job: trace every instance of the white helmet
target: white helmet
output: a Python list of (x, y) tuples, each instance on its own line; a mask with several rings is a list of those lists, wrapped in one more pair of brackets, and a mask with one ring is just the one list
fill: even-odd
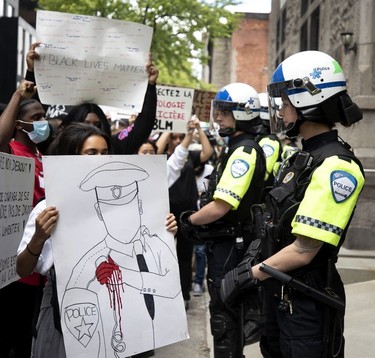
[[(273, 75), (272, 81), (267, 87), (269, 98), (271, 131), (284, 130), (287, 137), (294, 137), (298, 135), (300, 126), (304, 121), (319, 122), (323, 122), (333, 126), (335, 123), (339, 122), (346, 126), (353, 124), (362, 118), (362, 112), (358, 107), (351, 99), (347, 93), (346, 80), (341, 67), (337, 61), (330, 56), (322, 52), (316, 51), (302, 51), (291, 56), (286, 59), (278, 66)], [(282, 94), (288, 97), (292, 105), (296, 108), (298, 115), (297, 121), (285, 128), (282, 118), (277, 116), (277, 107), (276, 99), (280, 98)]]
[(295, 54), (284, 60), (277, 68), (273, 74), (272, 81), (267, 87), (270, 97), (280, 97), (282, 92), (286, 93), (294, 107), (301, 108), (316, 106), (333, 96), (341, 92), (346, 91), (346, 80), (341, 67), (337, 61), (330, 56), (322, 52), (316, 51), (304, 51)]
[(269, 120), (270, 116), (269, 117), (268, 104), (268, 93), (264, 92), (258, 94), (260, 102), (260, 118), (262, 118), (264, 120)]
[(219, 130), (219, 135), (224, 136), (228, 135), (238, 130), (243, 130), (247, 131), (253, 125), (254, 119), (259, 119), (260, 111), (260, 104), (258, 94), (252, 86), (244, 83), (231, 83), (219, 90), (211, 104), (211, 123), (214, 123), (217, 117), (217, 111), (230, 111), (235, 119), (235, 128), (223, 130)]
[(232, 111), (234, 119), (240, 121), (249, 121), (259, 116), (260, 110), (260, 106), (258, 94), (253, 87), (244, 83), (232, 83), (219, 90), (212, 102), (213, 109), (221, 110)]

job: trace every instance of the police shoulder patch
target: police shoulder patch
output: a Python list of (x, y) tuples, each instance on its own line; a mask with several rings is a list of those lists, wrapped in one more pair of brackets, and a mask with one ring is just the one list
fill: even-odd
[(274, 148), (270, 145), (266, 144), (262, 146), (262, 149), (266, 158), (267, 158), (273, 155), (274, 151)]
[(246, 174), (250, 167), (248, 163), (245, 161), (241, 159), (235, 159), (231, 165), (231, 173), (234, 178), (238, 178)]
[(341, 170), (337, 170), (332, 172), (330, 177), (331, 185), (331, 189), (332, 195), (336, 203), (340, 203), (345, 201), (352, 195), (355, 190), (357, 186), (357, 181), (355, 177), (349, 173)]

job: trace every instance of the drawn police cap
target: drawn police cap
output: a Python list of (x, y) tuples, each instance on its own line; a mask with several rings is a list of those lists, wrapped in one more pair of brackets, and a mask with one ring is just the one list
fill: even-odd
[(103, 201), (115, 200), (123, 198), (132, 193), (137, 193), (138, 189), (137, 182), (145, 180), (149, 177), (148, 173), (143, 169), (135, 165), (129, 163), (116, 161), (114, 162), (107, 163), (93, 170), (86, 176), (80, 184), (80, 189), (84, 191), (90, 191), (94, 189), (96, 190), (98, 200)]

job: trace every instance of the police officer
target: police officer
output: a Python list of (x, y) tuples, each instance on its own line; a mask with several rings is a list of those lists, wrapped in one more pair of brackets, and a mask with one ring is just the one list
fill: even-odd
[[(333, 308), (324, 300), (312, 298), (305, 293), (296, 290), (264, 273), (266, 264), (309, 286), (325, 297), (328, 292), (340, 302), (345, 303), (344, 287), (335, 265), (338, 252), (344, 240), (357, 201), (364, 184), (364, 176), (361, 164), (350, 149), (348, 144), (339, 139), (337, 130), (333, 129), (336, 122), (348, 127), (362, 118), (362, 113), (347, 94), (345, 77), (339, 63), (327, 54), (316, 51), (305, 51), (293, 55), (283, 61), (277, 68), (268, 87), (272, 104), (277, 96), (282, 99), (281, 119), (271, 117), (272, 128), (284, 128), (287, 136), (294, 137), (298, 134), (302, 135), (302, 151), (292, 156), (279, 172), (274, 186), (267, 196), (268, 217), (264, 229), (265, 233), (262, 245), (262, 262), (253, 266), (250, 258), (246, 272), (243, 265), (230, 272), (222, 282), (222, 298), (229, 302), (242, 288), (252, 286), (258, 280), (262, 280), (266, 290), (266, 330), (260, 344), (263, 357), (344, 357), (344, 346), (343, 329), (344, 311)], [(237, 280), (241, 276), (242, 284)]]
[(211, 298), (209, 308), (211, 317), (210, 321), (214, 344), (214, 358), (242, 358), (243, 344), (242, 312), (240, 303), (228, 309), (220, 298), (220, 283), (226, 272), (236, 266), (242, 258), (247, 245), (251, 240), (251, 205), (259, 202), (265, 173), (265, 160), (262, 150), (255, 140), (256, 134), (255, 127), (260, 125), (258, 93), (249, 85), (242, 83), (232, 83), (222, 88), (216, 95), (211, 107), (212, 119), (219, 127), (219, 135), (229, 139), (227, 149), (219, 161), (210, 177), (208, 192), (209, 203), (196, 212), (186, 212), (181, 215), (181, 229), (190, 236), (195, 235), (201, 238), (206, 237), (207, 273), (208, 289)]
[(280, 141), (276, 135), (270, 131), (270, 118), (268, 108), (268, 94), (264, 92), (259, 94), (260, 104), (260, 117), (262, 120), (262, 124), (259, 130), (259, 135), (257, 139), (258, 143), (262, 147), (266, 160), (266, 171), (264, 181), (265, 179), (265, 187), (269, 187), (273, 184), (274, 176), (274, 168), (276, 163), (281, 160), (282, 145)]

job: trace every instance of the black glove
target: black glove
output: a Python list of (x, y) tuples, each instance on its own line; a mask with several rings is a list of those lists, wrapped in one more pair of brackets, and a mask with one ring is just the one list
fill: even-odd
[(181, 231), (184, 233), (188, 233), (195, 230), (196, 228), (196, 226), (191, 223), (189, 219), (190, 216), (196, 212), (197, 211), (186, 211), (182, 212), (179, 219)]
[(251, 269), (252, 263), (252, 259), (242, 261), (237, 267), (226, 273), (225, 277), (221, 282), (220, 295), (222, 300), (225, 304), (230, 305), (234, 303), (239, 297), (243, 293), (247, 290), (256, 286), (258, 281), (253, 277)]
[(186, 212), (182, 212), (179, 219), (179, 223), (180, 229), (184, 237), (192, 241), (196, 244), (203, 244), (204, 242), (199, 236), (199, 230), (200, 226), (193, 225), (188, 218), (197, 211), (184, 211)]

